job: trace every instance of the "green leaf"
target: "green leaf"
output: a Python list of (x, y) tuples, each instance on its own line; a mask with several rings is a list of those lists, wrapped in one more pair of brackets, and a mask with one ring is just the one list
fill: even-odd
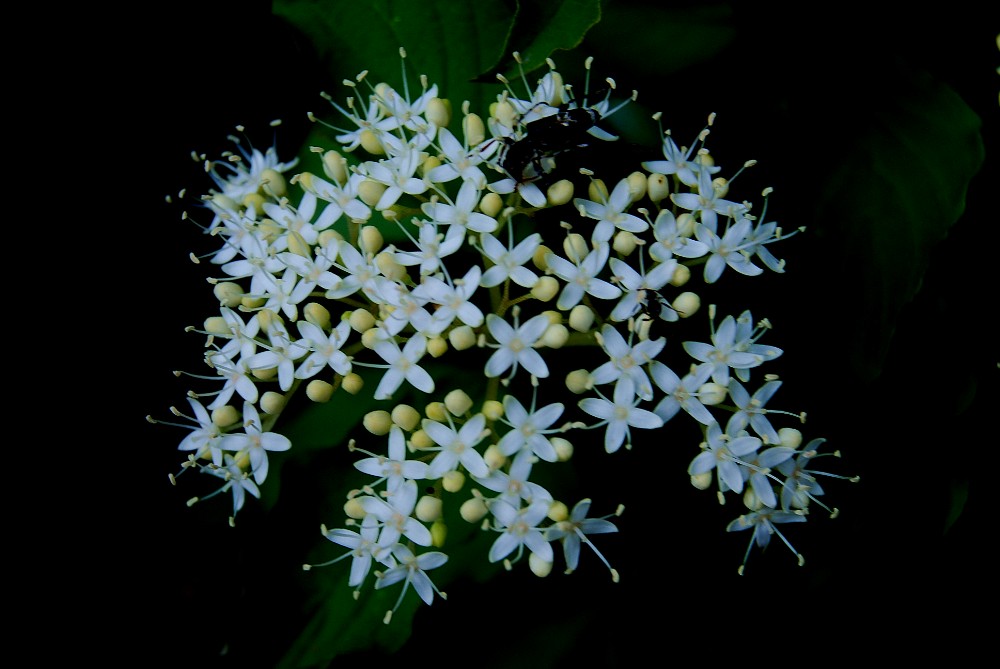
[(927, 76), (899, 68), (888, 77), (878, 104), (869, 105), (870, 123), (856, 130), (862, 134), (847, 145), (851, 150), (837, 160), (829, 175), (817, 174), (825, 182), (814, 217), (818, 241), (825, 245), (833, 266), (824, 270), (837, 281), (837, 294), (849, 296), (852, 320), (865, 326), (844, 328), (839, 345), (848, 351), (854, 371), (863, 379), (873, 379), (879, 374), (901, 310), (919, 290), (934, 246), (943, 240), (964, 211), (967, 185), (983, 164), (984, 152), (979, 119), (955, 92)]

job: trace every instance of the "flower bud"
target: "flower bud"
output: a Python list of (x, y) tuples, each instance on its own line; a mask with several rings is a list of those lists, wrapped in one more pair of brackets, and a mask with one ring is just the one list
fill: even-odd
[(412, 406), (405, 404), (398, 404), (391, 410), (391, 419), (393, 423), (408, 432), (413, 431), (419, 424), (421, 418), (419, 412)]
[(220, 316), (214, 316), (205, 319), (203, 326), (203, 329), (211, 335), (223, 335), (227, 336), (231, 334), (231, 331), (228, 323), (224, 317)]
[(346, 184), (348, 179), (347, 163), (345, 158), (336, 150), (329, 150), (324, 153), (322, 158), (323, 168), (325, 175), (338, 185), (342, 186)]
[(239, 421), (240, 417), (239, 413), (233, 405), (226, 405), (217, 408), (212, 411), (211, 415), (212, 423), (220, 427), (227, 427), (234, 424)]
[(609, 198), (609, 192), (606, 185), (602, 179), (592, 179), (588, 189), (588, 196), (590, 200), (600, 203), (607, 202)]
[(491, 470), (499, 469), (505, 465), (507, 461), (507, 456), (505, 456), (499, 448), (497, 444), (492, 444), (484, 451), (484, 460)]
[(366, 204), (372, 208), (376, 205), (387, 187), (385, 184), (369, 179), (364, 179), (358, 185), (358, 197)]
[(551, 573), (553, 566), (553, 561), (545, 560), (533, 552), (529, 554), (529, 568), (536, 576), (544, 578)]
[(485, 126), (481, 117), (474, 113), (470, 113), (463, 116), (462, 127), (467, 146), (476, 146), (485, 140)]
[(532, 288), (530, 292), (533, 297), (543, 302), (547, 302), (553, 299), (558, 293), (560, 289), (558, 281), (555, 277), (549, 276), (541, 276)]
[(551, 520), (558, 523), (559, 522), (565, 520), (569, 517), (569, 510), (565, 503), (558, 501), (552, 501), (550, 505), (547, 517)]
[(376, 255), (375, 260), (375, 264), (384, 276), (390, 280), (399, 282), (403, 280), (407, 273), (406, 267), (401, 264), (397, 261), (393, 252), (385, 250)]
[(382, 234), (378, 228), (373, 225), (366, 225), (361, 230), (359, 241), (359, 247), (364, 254), (373, 254), (377, 253), (382, 249), (384, 242)]
[(362, 334), (373, 328), (376, 321), (375, 317), (366, 309), (357, 309), (349, 313), (349, 322), (353, 330)]
[(706, 490), (711, 486), (712, 480), (712, 472), (710, 471), (699, 474), (691, 475), (690, 479), (693, 486), (700, 490)]
[(272, 391), (267, 391), (260, 397), (260, 408), (267, 414), (276, 414), (281, 412), (285, 406), (286, 402), (286, 396), (280, 393)]
[(382, 436), (389, 433), (390, 429), (393, 425), (390, 413), (385, 410), (374, 410), (367, 413), (363, 418), (363, 425), (368, 431), (377, 436)]
[(681, 318), (686, 318), (691, 316), (699, 310), (700, 306), (700, 298), (696, 293), (690, 292), (683, 292), (676, 298), (671, 305), (674, 310), (677, 311)]
[(475, 346), (477, 337), (473, 328), (467, 325), (462, 325), (450, 330), (448, 337), (448, 341), (454, 349), (461, 351)]
[(462, 503), (459, 512), (463, 520), (470, 523), (477, 523), (485, 517), (488, 512), (487, 508), (481, 497), (473, 496)]
[(577, 304), (570, 312), (568, 321), (570, 327), (579, 332), (585, 332), (589, 331), (595, 320), (595, 314), (588, 306), (581, 304)]
[(437, 520), (441, 517), (442, 507), (442, 499), (429, 495), (424, 495), (418, 501), (415, 508), (415, 517), (422, 522), (433, 522)]
[(345, 514), (350, 518), (360, 520), (365, 517), (366, 513), (359, 497), (352, 497), (345, 502), (344, 507)]
[(503, 404), (499, 401), (495, 400), (488, 400), (483, 403), (482, 412), (487, 419), (491, 421), (495, 421), (502, 417), (504, 414)]
[(409, 445), (415, 450), (425, 450), (436, 445), (424, 429), (419, 429), (412, 433)]
[(698, 389), (698, 398), (705, 406), (714, 406), (719, 404), (726, 399), (728, 392), (726, 387), (713, 382), (707, 382)]
[(593, 388), (593, 383), (591, 373), (584, 369), (578, 369), (568, 373), (566, 379), (566, 385), (569, 390), (575, 394), (581, 394), (587, 392)]
[(428, 418), (437, 422), (446, 423), (448, 418), (447, 407), (441, 402), (434, 401), (427, 404), (425, 408), (425, 413)]
[(680, 287), (684, 285), (690, 280), (691, 274), (690, 267), (678, 263), (669, 282), (671, 286)]
[(669, 182), (665, 175), (658, 173), (651, 173), (647, 178), (647, 195), (652, 202), (657, 204), (669, 195)]
[(487, 192), (480, 201), (479, 208), (482, 213), (492, 218), (496, 218), (503, 208), (503, 200), (499, 194), (492, 192)]
[(693, 236), (697, 221), (691, 213), (686, 212), (676, 216), (676, 227), (679, 235), (688, 238)]
[[(306, 396), (312, 401), (319, 403), (324, 403), (330, 400), (334, 391), (332, 384), (319, 379), (313, 379), (306, 385)], [(345, 390), (351, 391), (346, 386), (347, 380), (345, 376)]]
[(647, 180), (645, 175), (639, 171), (635, 171), (628, 175), (627, 180), (630, 198), (633, 203), (641, 199), (645, 196), (647, 187)]
[(427, 120), (440, 128), (447, 127), (450, 123), (452, 110), (450, 100), (434, 97), (428, 101), (425, 114)]
[(363, 129), (359, 136), (361, 147), (366, 151), (374, 156), (383, 155), (385, 154), (385, 149), (382, 143), (376, 134), (371, 129)]
[(471, 397), (463, 390), (459, 389), (451, 390), (445, 397), (444, 403), (449, 412), (455, 416), (461, 416), (466, 414), (471, 408), (473, 404)]
[(631, 232), (625, 230), (621, 230), (614, 234), (613, 243), (613, 249), (622, 256), (628, 256), (635, 250), (638, 245), (638, 238)]
[(567, 327), (560, 323), (556, 323), (549, 326), (543, 334), (540, 340), (541, 344), (548, 348), (557, 349), (565, 345), (569, 338), (569, 331)]
[(568, 203), (573, 199), (574, 189), (572, 182), (566, 179), (562, 179), (550, 185), (546, 191), (546, 197), (547, 201), (550, 206), (560, 206)]
[(448, 341), (439, 335), (431, 337), (427, 341), (427, 351), (433, 358), (439, 358), (447, 352), (448, 348)]
[(238, 283), (232, 282), (219, 282), (213, 288), (213, 294), (219, 301), (221, 305), (230, 308), (235, 308), (241, 303), (241, 299), (244, 294), (244, 290)]
[(432, 540), (432, 546), (439, 548), (444, 546), (447, 535), (447, 526), (443, 519), (439, 518), (433, 522), (430, 529)]
[(580, 233), (570, 233), (565, 236), (563, 246), (564, 252), (569, 260), (575, 263), (581, 262), (587, 255), (589, 251), (589, 247), (586, 239)]
[(265, 195), (269, 195), (275, 199), (279, 199), (283, 197), (287, 194), (287, 183), (283, 175), (273, 168), (266, 168), (261, 171), (260, 177), (261, 189)]
[(780, 441), (780, 445), (791, 448), (798, 448), (801, 444), (803, 439), (801, 431), (795, 428), (787, 427), (783, 427), (778, 430), (778, 434)]
[(351, 372), (343, 377), (342, 386), (345, 391), (351, 394), (356, 394), (360, 392), (363, 387), (364, 383), (363, 379), (356, 372)]
[(459, 491), (463, 488), (466, 478), (463, 472), (454, 470), (446, 473), (442, 477), (442, 487), (448, 492), (454, 493)]

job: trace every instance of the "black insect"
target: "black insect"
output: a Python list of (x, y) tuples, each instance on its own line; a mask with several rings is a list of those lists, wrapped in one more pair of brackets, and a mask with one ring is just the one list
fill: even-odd
[(586, 147), (593, 138), (588, 132), (601, 120), (601, 113), (590, 107), (562, 108), (554, 114), (540, 118), (525, 125), (525, 135), (519, 139), (507, 138), (503, 140), (506, 146), (500, 161), (500, 166), (513, 178), (522, 183), (542, 177), (549, 171), (544, 164), (545, 160), (574, 149)]

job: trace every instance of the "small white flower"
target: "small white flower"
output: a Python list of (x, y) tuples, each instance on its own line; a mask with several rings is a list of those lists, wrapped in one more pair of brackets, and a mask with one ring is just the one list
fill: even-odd
[(432, 542), (431, 533), (421, 522), (412, 516), (418, 497), (417, 484), (412, 480), (406, 480), (398, 487), (387, 494), (385, 499), (373, 496), (364, 496), (360, 498), (361, 505), (365, 512), (374, 516), (382, 523), (378, 544), (384, 547), (391, 547), (403, 536), (421, 546), (430, 546)]
[(425, 419), (422, 424), (423, 429), (440, 448), (439, 452), (431, 462), (425, 477), (432, 480), (439, 478), (448, 472), (455, 471), (460, 464), (474, 476), (485, 477), (489, 475), (489, 468), (483, 457), (475, 448), (489, 432), (485, 432), (485, 416), (480, 413), (473, 416), (457, 431), (452, 427), (433, 420)]
[(605, 450), (609, 453), (617, 452), (623, 443), (630, 443), (630, 427), (637, 427), (643, 429), (654, 429), (663, 426), (663, 420), (653, 412), (637, 407), (634, 381), (628, 376), (621, 376), (614, 387), (613, 401), (605, 398), (585, 398), (579, 401), (579, 407), (585, 412), (602, 420), (597, 425), (606, 424), (605, 441)]
[(628, 179), (622, 179), (615, 187), (607, 199), (601, 202), (595, 202), (580, 198), (574, 198), (574, 206), (585, 216), (598, 221), (592, 232), (591, 238), (594, 244), (608, 242), (618, 229), (636, 233), (644, 231), (650, 226), (645, 220), (627, 212), (632, 203)]
[(375, 352), (388, 363), (388, 367), (373, 395), (375, 400), (389, 399), (405, 380), (418, 389), (426, 393), (434, 391), (434, 382), (430, 375), (418, 364), (426, 351), (427, 341), (424, 335), (417, 333), (412, 336), (401, 349), (395, 339), (381, 340), (374, 345)]
[(610, 246), (606, 243), (599, 243), (578, 263), (573, 263), (550, 252), (546, 254), (545, 260), (551, 272), (566, 282), (557, 301), (558, 309), (566, 311), (579, 304), (586, 293), (601, 299), (615, 299), (622, 294), (621, 289), (598, 277), (608, 261)]
[(552, 562), (553, 558), (552, 548), (539, 525), (546, 517), (550, 506), (550, 500), (543, 499), (537, 500), (525, 507), (519, 508), (501, 498), (488, 505), (499, 527), (505, 529), (492, 545), (489, 554), (489, 561), (495, 562), (505, 558), (516, 549), (518, 551), (515, 561), (521, 557), (525, 546), (545, 562)]
[(520, 364), (532, 374), (540, 378), (548, 377), (549, 371), (543, 358), (533, 347), (545, 333), (550, 323), (548, 316), (544, 314), (537, 315), (518, 326), (516, 313), (514, 326), (495, 314), (488, 314), (486, 318), (487, 327), (495, 341), (497, 349), (486, 363), (485, 373), (487, 377), (498, 377), (510, 368), (512, 377)]
[(243, 411), (243, 420), (244, 434), (226, 434), (220, 442), (220, 447), (227, 451), (239, 453), (245, 453), (249, 456), (250, 466), (254, 479), (258, 484), (263, 483), (268, 473), (269, 467), (268, 452), (277, 452), (286, 451), (291, 448), (291, 441), (286, 437), (278, 433), (269, 431), (263, 431), (261, 421), (256, 407), (250, 402), (244, 402)]
[(388, 441), (388, 456), (377, 456), (373, 454), (369, 457), (355, 462), (355, 468), (362, 472), (380, 478), (371, 486), (385, 480), (387, 492), (394, 492), (408, 479), (419, 480), (427, 477), (428, 464), (420, 461), (406, 459), (406, 450), (405, 439), (402, 429), (394, 424), (390, 430)]
[(481, 233), (480, 240), (483, 252), (492, 262), (492, 266), (488, 268), (481, 278), (481, 286), (486, 287), (491, 287), (499, 285), (508, 279), (521, 286), (530, 289), (538, 282), (538, 276), (526, 266), (542, 242), (541, 234), (533, 233), (508, 250), (497, 238), (488, 233)]

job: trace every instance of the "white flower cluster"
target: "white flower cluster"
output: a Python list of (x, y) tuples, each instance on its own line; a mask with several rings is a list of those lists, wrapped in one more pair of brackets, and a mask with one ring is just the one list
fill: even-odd
[[(364, 450), (355, 467), (372, 480), (347, 495), (345, 528), (322, 531), (352, 559), (349, 585), (360, 590), (375, 565), (376, 589), (402, 581), (429, 604), (438, 590), (426, 573), (447, 561), (443, 505), (459, 505), (461, 518), (497, 535), (487, 558), (510, 566), (526, 554), (533, 573), (548, 575), (560, 546), (567, 573), (577, 568), (581, 544), (588, 544), (618, 579), (590, 538), (618, 530), (608, 517), (590, 518), (590, 498), (569, 506), (532, 478), (540, 466), (558, 466), (573, 456), (572, 434), (600, 429), (607, 453), (631, 447), (636, 430), (656, 430), (680, 414), (694, 419), (705, 435), (688, 469), (693, 485), (742, 496), (746, 510), (727, 529), (754, 529), (750, 547), (768, 544), (777, 523), (805, 521), (809, 509), (824, 492), (810, 466), (823, 439), (803, 443), (799, 429), (771, 424), (774, 416), (804, 417), (765, 408), (782, 383), (768, 374), (760, 386), (749, 386), (750, 372), (783, 353), (758, 341), (770, 325), (746, 312), (720, 319), (709, 308), (710, 341), (681, 344), (690, 361), (677, 371), (659, 359), (667, 341), (660, 330), (699, 311), (700, 297), (690, 288), (691, 268), (701, 265), (704, 283), (716, 282), (727, 267), (748, 277), (784, 267), (766, 248), (782, 236), (777, 224), (751, 215), (751, 203), (726, 199), (729, 184), (705, 147), (708, 126), (689, 147), (679, 147), (663, 132), (663, 156), (608, 187), (592, 172), (587, 197), (574, 197), (574, 184), (559, 171), (560, 159), (588, 141), (608, 141), (598, 122), (614, 112), (607, 98), (593, 105), (574, 99), (552, 62), (535, 88), (519, 98), (508, 85), (484, 119), (464, 107), (459, 135), (450, 130), (451, 106), (424, 77), (417, 97), (382, 82), (370, 87), (364, 73), (348, 83), (354, 93), (343, 106), (328, 98), (349, 126), (332, 126), (343, 151), (320, 150), (324, 175), (304, 172), (285, 178), (295, 163), (280, 163), (272, 151), (229, 155), (230, 175), (207, 163), (217, 188), (201, 200), (214, 217), (203, 229), (222, 243), (209, 257), (220, 273), (213, 281), (221, 313), (206, 320), (207, 362), (215, 388), (189, 395), (191, 430), (178, 447), (189, 454), (180, 471), (194, 468), (223, 480), (213, 494), (231, 491), (234, 516), (267, 478), (269, 454), (294, 445), (272, 428), (293, 393), (301, 388), (312, 402), (365, 392), (387, 405), (365, 416), (364, 427), (386, 443), (383, 452)], [(481, 370), (485, 391), (440, 387), (448, 379), (427, 369), (430, 360)], [(543, 229), (531, 225), (534, 214), (555, 207), (575, 223)], [(589, 347), (586, 358), (557, 355), (570, 347)], [(425, 398), (414, 405), (391, 401), (402, 393)], [(543, 397), (580, 396), (574, 403), (538, 402)], [(370, 391), (361, 376), (368, 369), (380, 378)], [(572, 369), (570, 360), (591, 360), (587, 368)]]

